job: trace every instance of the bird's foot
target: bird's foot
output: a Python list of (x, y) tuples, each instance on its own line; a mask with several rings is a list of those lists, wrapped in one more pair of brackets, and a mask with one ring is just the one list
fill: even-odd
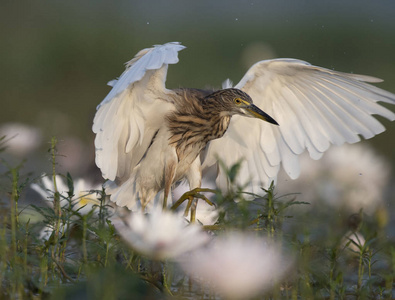
[(216, 191), (211, 189), (203, 188), (196, 188), (192, 190), (184, 193), (179, 199), (171, 208), (173, 210), (178, 208), (181, 204), (187, 200), (191, 201), (192, 198), (192, 200), (195, 198), (201, 199), (205, 201), (211, 206), (212, 206), (215, 204), (209, 200), (205, 195), (199, 193), (203, 192), (207, 192), (216, 193)]
[(196, 216), (196, 212), (197, 200), (200, 199), (204, 200), (205, 202), (211, 206), (215, 205), (213, 202), (208, 199), (205, 195), (201, 194), (201, 192), (207, 192), (216, 193), (216, 191), (211, 189), (203, 188), (196, 188), (183, 194), (180, 198), (171, 208), (173, 210), (177, 209), (181, 204), (187, 200), (189, 200), (188, 201), (184, 214), (185, 218), (188, 214), (189, 210), (191, 211), (191, 216), (190, 221), (191, 223), (195, 222)]

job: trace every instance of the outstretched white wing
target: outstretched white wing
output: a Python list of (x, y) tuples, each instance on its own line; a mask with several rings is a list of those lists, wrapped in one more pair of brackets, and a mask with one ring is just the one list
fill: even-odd
[(101, 170), (104, 177), (112, 181), (116, 179), (121, 183), (130, 177), (131, 172), (141, 159), (149, 146), (154, 135), (163, 123), (164, 115), (174, 107), (169, 96), (172, 91), (165, 89), (165, 83), (168, 64), (174, 64), (178, 62), (178, 52), (186, 47), (174, 42), (142, 50), (136, 55), (134, 59), (127, 63), (126, 69), (118, 80), (114, 80), (108, 83), (114, 87), (97, 108), (97, 112), (94, 119), (93, 130), (96, 135), (95, 141), (96, 153), (96, 163)]
[[(292, 59), (276, 59), (258, 62), (251, 67), (235, 88), (239, 88), (250, 95), (255, 104), (275, 119), (281, 126), (276, 126), (254, 119), (234, 116), (226, 133), (222, 139), (212, 141), (208, 147), (203, 166), (208, 167), (216, 163), (217, 157), (229, 166), (244, 158), (238, 179), (240, 183), (250, 182), (250, 190), (257, 192), (261, 186), (267, 187), (271, 181), (275, 180), (281, 164), (288, 175), (293, 179), (298, 177), (300, 172), (298, 156), (307, 149), (313, 159), (319, 159), (331, 144), (340, 145), (344, 143), (354, 143), (360, 140), (360, 135), (368, 139), (386, 130), (372, 115), (379, 115), (391, 120), (395, 120), (395, 114), (376, 103), (383, 102), (395, 104), (395, 95), (364, 82), (378, 82), (382, 80), (372, 77), (338, 72), (310, 65), (306, 62)], [(216, 182), (222, 187), (226, 187), (226, 179), (220, 171)]]

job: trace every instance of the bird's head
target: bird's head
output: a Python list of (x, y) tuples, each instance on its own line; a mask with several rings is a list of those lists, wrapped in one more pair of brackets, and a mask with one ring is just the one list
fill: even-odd
[(270, 116), (259, 108), (253, 104), (251, 97), (246, 93), (238, 89), (232, 88), (222, 89), (211, 94), (206, 98), (211, 100), (215, 106), (215, 109), (220, 110), (220, 113), (227, 115), (234, 115), (238, 114), (243, 116), (257, 118), (273, 124), (278, 125), (278, 123)]

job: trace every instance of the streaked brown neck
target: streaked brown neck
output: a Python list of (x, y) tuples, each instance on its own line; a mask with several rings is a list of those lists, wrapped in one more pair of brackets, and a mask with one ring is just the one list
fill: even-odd
[(176, 103), (176, 111), (167, 116), (167, 124), (171, 133), (171, 137), (168, 143), (176, 145), (177, 153), (180, 159), (193, 149), (198, 155), (202, 149), (206, 146), (209, 141), (222, 137), (228, 128), (231, 117), (230, 115), (222, 114), (215, 108), (214, 104), (202, 100), (208, 93), (204, 91), (194, 90), (182, 90), (181, 94), (183, 103), (179, 107)]

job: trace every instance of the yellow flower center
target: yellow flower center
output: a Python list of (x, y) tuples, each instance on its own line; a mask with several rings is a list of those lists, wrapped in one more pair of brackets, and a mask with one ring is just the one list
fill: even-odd
[(81, 205), (79, 206), (84, 206), (88, 204), (97, 205), (101, 204), (100, 203), (100, 202), (97, 198), (93, 196), (94, 193), (83, 192), (79, 192), (78, 203)]

